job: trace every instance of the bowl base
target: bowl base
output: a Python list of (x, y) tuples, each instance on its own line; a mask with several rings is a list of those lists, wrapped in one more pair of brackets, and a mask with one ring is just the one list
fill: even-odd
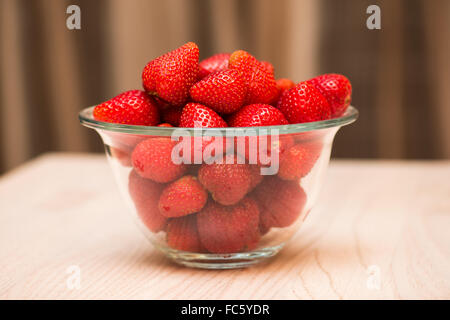
[(282, 248), (284, 244), (279, 245), (247, 252), (227, 254), (194, 253), (176, 250), (165, 247), (158, 247), (166, 256), (175, 262), (184, 266), (205, 269), (232, 269), (249, 267), (249, 266), (260, 263), (277, 254)]

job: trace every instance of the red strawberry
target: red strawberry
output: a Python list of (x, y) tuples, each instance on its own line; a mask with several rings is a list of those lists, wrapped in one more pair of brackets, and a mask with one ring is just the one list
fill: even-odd
[(130, 173), (128, 186), (130, 195), (135, 205), (138, 216), (148, 229), (153, 232), (157, 232), (163, 229), (166, 223), (167, 218), (160, 214), (158, 207), (158, 202), (162, 189), (162, 185), (152, 181), (152, 180), (141, 178), (133, 169)]
[(273, 105), (276, 106), (280, 100), (281, 96), (287, 91), (291, 89), (295, 86), (295, 84), (292, 80), (285, 78), (281, 78), (276, 80), (276, 84), (278, 92), (277, 97), (274, 102)]
[(201, 104), (197, 103), (189, 103), (183, 108), (182, 112), (179, 126), (187, 128), (206, 128), (223, 127), (227, 127), (226, 123), (216, 112), (209, 108)]
[(190, 96), (195, 101), (206, 105), (218, 113), (229, 114), (239, 109), (243, 105), (247, 90), (246, 84), (238, 71), (229, 69), (213, 73), (196, 83), (190, 90)]
[(273, 65), (270, 62), (266, 61), (262, 61), (260, 62), (269, 73), (274, 74), (275, 70)]
[(255, 246), (255, 240), (259, 238), (259, 232), (258, 228), (259, 220), (259, 211), (256, 202), (250, 198), (245, 198), (240, 202), (232, 206), (224, 206), (214, 202), (210, 201), (205, 207), (197, 216), (197, 223), (199, 236), (202, 244), (207, 250), (213, 253), (228, 253), (239, 252)]
[(190, 42), (177, 49), (163, 55), (149, 62), (144, 69), (142, 76), (144, 88), (150, 93), (155, 94), (162, 99), (175, 106), (181, 106), (187, 101), (190, 87), (194, 84), (197, 79), (199, 70), (198, 59), (199, 61), (199, 50), (197, 44)]
[(132, 154), (132, 162), (133, 166), (139, 175), (145, 178), (151, 179), (157, 182), (164, 183), (174, 180), (182, 176), (185, 172), (187, 168), (184, 164), (176, 164), (172, 159), (172, 149), (177, 143), (176, 141), (172, 141), (171, 138), (163, 137), (157, 138), (150, 138), (139, 143), (134, 150)]
[(292, 181), (285, 181), (281, 180), (275, 176), (267, 176), (262, 184), (259, 185), (255, 190), (253, 194), (258, 203), (260, 211), (260, 224), (261, 232), (264, 233), (268, 231), (271, 227), (286, 227), (295, 222), (301, 213), (306, 203), (307, 197), (299, 183)]
[[(203, 105), (196, 103), (189, 103), (184, 108), (180, 120), (180, 127), (197, 128), (227, 127), (226, 122), (213, 110)], [(185, 163), (198, 164), (202, 163), (203, 159), (203, 153), (207, 146), (211, 145), (211, 147), (217, 148), (218, 147), (217, 143), (223, 143), (222, 151), (225, 152), (226, 148), (226, 139), (220, 140), (213, 137), (181, 137), (182, 141), (186, 141), (183, 139), (189, 139), (190, 146), (191, 150), (190, 154), (183, 154), (183, 156)], [(210, 153), (215, 157), (215, 151)], [(214, 142), (214, 146), (210, 144)], [(197, 153), (197, 158), (194, 157)]]
[(228, 66), (228, 62), (230, 55), (229, 53), (219, 53), (201, 61), (199, 64), (199, 70), (198, 79), (202, 79), (212, 73), (225, 70)]
[(281, 78), (276, 80), (276, 85), (278, 90), (281, 91), (289, 90), (295, 86), (295, 84), (292, 80), (285, 78)]
[(175, 107), (171, 107), (173, 108), (170, 108), (163, 110), (161, 115), (162, 121), (166, 122), (175, 127), (179, 126), (181, 114), (182, 114), (182, 108)]
[[(203, 162), (210, 163), (214, 162), (226, 153), (229, 148), (233, 147), (233, 142), (232, 138), (221, 137), (203, 136), (195, 137), (187, 136), (183, 136), (178, 139), (183, 146), (183, 150), (179, 152), (183, 159), (183, 162), (187, 164), (202, 164)], [(183, 152), (186, 150), (190, 150), (190, 152)], [(230, 140), (227, 145), (227, 139)]]
[(284, 153), (280, 157), (280, 163), (278, 175), (281, 178), (285, 180), (296, 180), (301, 178), (305, 176), (310, 172), (318, 158), (319, 158), (322, 150), (322, 143), (318, 142), (312, 143), (302, 143), (295, 145), (291, 147)]
[(179, 250), (191, 252), (201, 252), (205, 251), (202, 246), (200, 240), (197, 229), (197, 219), (196, 215), (191, 215), (179, 218), (169, 219), (166, 229), (166, 239), (168, 246), (174, 249)]
[(187, 175), (173, 182), (164, 189), (159, 200), (159, 209), (162, 215), (169, 217), (178, 217), (194, 213), (200, 211), (206, 203), (208, 196), (207, 192), (194, 176)]
[[(235, 139), (236, 143), (235, 149), (239, 154), (243, 154), (250, 164), (257, 164), (260, 166), (271, 166), (273, 161), (279, 163), (280, 156), (293, 145), (294, 141), (291, 135), (280, 135), (282, 136), (271, 135), (265, 136), (261, 135), (257, 136), (239, 137)], [(244, 146), (240, 145), (244, 143)]]
[(268, 147), (271, 152), (276, 152), (280, 155), (287, 151), (289, 148), (293, 146), (294, 142), (294, 140), (291, 134), (285, 134), (277, 137), (275, 136), (271, 136), (271, 138), (269, 142)]
[(231, 54), (229, 62), (229, 68), (240, 72), (244, 79), (248, 87), (247, 96), (245, 104), (250, 104), (259, 103), (270, 104), (276, 99), (278, 92), (273, 73), (269, 72), (264, 65), (246, 51), (238, 50)]
[(301, 82), (284, 94), (281, 99), (278, 106), (280, 111), (284, 114), (289, 123), (297, 123), (317, 121), (329, 119), (331, 116), (331, 110), (328, 102), (317, 89), (305, 81), (306, 82)]
[(94, 108), (93, 115), (95, 120), (122, 124), (151, 126), (156, 125), (159, 121), (159, 114), (156, 102), (144, 92), (139, 90), (130, 90), (132, 91), (127, 91), (99, 105)]
[(281, 125), (288, 124), (288, 122), (283, 114), (276, 108), (270, 105), (266, 104), (252, 104), (244, 107), (232, 115), (229, 119), (229, 125), (232, 127), (243, 127), (264, 126)]
[[(294, 140), (291, 135), (282, 135), (278, 136), (267, 136), (267, 144), (264, 148), (267, 148), (267, 155), (270, 160), (269, 163), (267, 160), (261, 159), (261, 153), (258, 154), (258, 165), (271, 165), (271, 161), (277, 161), (279, 162), (282, 155), (284, 153), (294, 144)], [(258, 147), (260, 148), (265, 146), (258, 139)], [(249, 155), (247, 153), (247, 159), (249, 159)]]
[(238, 158), (234, 154), (224, 156), (222, 163), (203, 164), (198, 173), (198, 179), (207, 190), (211, 192), (213, 199), (223, 205), (231, 205), (240, 201), (247, 193), (252, 185), (253, 175), (249, 164), (238, 164)]
[(273, 102), (273, 105), (278, 109), (280, 109), (281, 103), (283, 99), (283, 97), (289, 93), (290, 89), (289, 90), (279, 91), (279, 95), (277, 99)]
[[(230, 126), (235, 127), (269, 126), (274, 125), (283, 125), (288, 123), (283, 114), (279, 110), (272, 106), (263, 104), (252, 104), (244, 107), (232, 115), (229, 120)], [(248, 137), (240, 137), (236, 138), (236, 150), (245, 156), (246, 159), (250, 161), (251, 164), (269, 165), (271, 160), (271, 152), (272, 136), (250, 136)], [(240, 144), (245, 143), (245, 154), (243, 154)], [(267, 155), (267, 159), (260, 158), (265, 155)], [(278, 139), (273, 142), (278, 144)]]
[(223, 137), (203, 136), (203, 144), (204, 162), (209, 163), (216, 162), (216, 160), (220, 160), (222, 155), (230, 153), (230, 154), (234, 154), (234, 137)]
[(351, 101), (352, 87), (350, 82), (345, 76), (338, 74), (325, 74), (314, 78), (308, 81), (308, 83), (312, 84), (326, 99), (329, 102), (332, 116), (341, 116), (345, 111), (349, 105)]
[(152, 94), (156, 94), (156, 83), (157, 75), (159, 72), (159, 61), (164, 58), (165, 58), (167, 54), (165, 54), (147, 63), (143, 70), (142, 75), (143, 87), (145, 91)]
[(160, 127), (173, 127), (171, 124), (167, 123), (162, 123), (156, 126)]

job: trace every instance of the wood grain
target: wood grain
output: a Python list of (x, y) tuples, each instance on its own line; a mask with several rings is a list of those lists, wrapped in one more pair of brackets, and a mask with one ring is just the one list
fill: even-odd
[[(317, 205), (313, 210), (300, 231), (278, 256), (263, 264), (246, 269), (219, 271), (191, 269), (175, 265), (154, 249), (135, 227), (120, 196), (104, 156), (72, 154), (50, 154), (41, 157), (15, 170), (0, 178), (0, 298), (51, 299), (120, 299), (325, 299), (450, 299), (450, 162), (412, 162), (332, 161)], [(80, 288), (70, 290), (67, 285), (68, 267), (79, 266), (81, 274)]]

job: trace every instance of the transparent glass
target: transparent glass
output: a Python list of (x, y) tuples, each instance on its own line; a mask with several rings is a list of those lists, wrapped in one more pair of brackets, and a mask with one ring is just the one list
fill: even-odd
[[(343, 116), (325, 121), (279, 126), (243, 128), (208, 128), (203, 129), (183, 128), (180, 135), (180, 128), (123, 125), (96, 121), (92, 117), (93, 106), (80, 112), (79, 119), (82, 124), (97, 131), (103, 140), (106, 153), (121, 192), (138, 226), (153, 245), (174, 261), (186, 266), (213, 269), (225, 269), (249, 266), (275, 255), (300, 228), (317, 199), (329, 161), (334, 137), (339, 128), (356, 120), (359, 112), (351, 105)], [(181, 163), (172, 157), (166, 159), (175, 165), (184, 167), (168, 181), (154, 181), (139, 164), (142, 146), (154, 143), (154, 139), (161, 141), (174, 141), (171, 148), (182, 141), (200, 142), (200, 156), (195, 163)], [(208, 198), (189, 213), (183, 212), (181, 216), (167, 216), (161, 201), (161, 196), (167, 188), (186, 175), (192, 176), (203, 188)], [(223, 148), (213, 149), (213, 161), (202, 147), (205, 141), (219, 141)], [(182, 209), (191, 205), (189, 195), (184, 198), (169, 198), (182, 203)], [(227, 163), (226, 159), (235, 159), (233, 163)], [(161, 165), (161, 171), (154, 174), (166, 173)], [(156, 159), (146, 159), (142, 161), (156, 161)], [(161, 147), (161, 153), (168, 151)], [(188, 162), (194, 158), (184, 159)]]

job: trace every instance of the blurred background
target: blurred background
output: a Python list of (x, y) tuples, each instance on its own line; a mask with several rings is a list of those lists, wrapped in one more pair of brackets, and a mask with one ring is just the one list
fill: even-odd
[[(102, 152), (102, 143), (94, 131), (81, 127), (76, 116), (82, 108), (102, 102), (125, 90), (141, 87), (141, 70), (148, 61), (189, 41), (195, 41), (200, 47), (201, 58), (220, 52), (231, 52), (237, 49), (247, 49), (258, 58), (272, 62), (276, 69), (276, 77), (288, 77), (297, 82), (322, 73), (344, 73), (353, 83), (353, 103), (360, 111), (360, 119), (337, 134), (333, 157), (431, 159), (450, 158), (450, 1), (446, 0), (370, 0), (121, 0), (72, 1), (59, 0), (0, 0), (0, 174), (39, 154), (50, 151)], [(76, 3), (81, 9), (81, 30), (68, 30), (66, 26), (66, 7)], [(367, 8), (371, 3), (381, 7), (381, 30), (370, 30), (366, 28)]]

